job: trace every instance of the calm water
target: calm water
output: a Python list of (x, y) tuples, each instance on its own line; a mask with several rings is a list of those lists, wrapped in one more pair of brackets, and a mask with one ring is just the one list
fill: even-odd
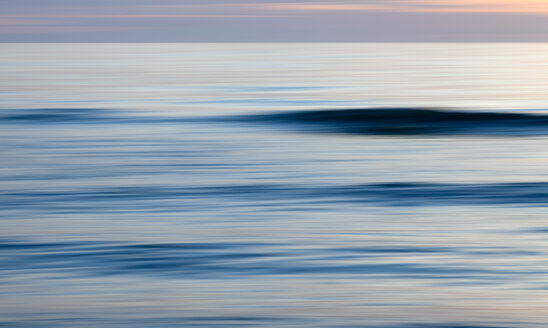
[(548, 327), (548, 44), (2, 44), (0, 54), (0, 259), (0, 327), (373, 327), (377, 328)]

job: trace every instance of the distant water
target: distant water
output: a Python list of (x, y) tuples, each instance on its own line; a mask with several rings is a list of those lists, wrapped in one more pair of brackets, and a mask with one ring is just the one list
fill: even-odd
[(0, 44), (0, 83), (0, 327), (330, 327), (413, 328), (548, 327), (548, 77), (547, 44)]

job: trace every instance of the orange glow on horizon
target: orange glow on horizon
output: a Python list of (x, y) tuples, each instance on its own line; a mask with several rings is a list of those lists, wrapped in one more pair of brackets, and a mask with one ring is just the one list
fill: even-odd
[(440, 14), (449, 13), (489, 13), (535, 15), (548, 15), (548, 0), (389, 0), (379, 1), (373, 4), (362, 1), (328, 0), (329, 2), (301, 2), (297, 0), (293, 2), (280, 2), (246, 3), (237, 2), (194, 4), (167, 4), (123, 6), (72, 8), (55, 12), (39, 12), (31, 8), (26, 12), (6, 11), (0, 14), (0, 33), (30, 32), (93, 32), (117, 30), (121, 27), (88, 26), (88, 22), (81, 20), (94, 19), (124, 20), (183, 19), (187, 18), (240, 20), (262, 18), (273, 19), (277, 18), (311, 14), (319, 12), (346, 12), (424, 13)]
[(260, 4), (250, 5), (258, 9), (290, 11), (379, 11), (402, 12), (461, 13), (516, 13), (539, 14), (548, 14), (548, 0), (457, 0), (415, 0), (411, 1), (397, 1), (393, 2), (387, 1), (387, 3), (382, 5), (377, 5), (353, 3), (302, 3), (298, 2), (290, 3), (280, 3)]

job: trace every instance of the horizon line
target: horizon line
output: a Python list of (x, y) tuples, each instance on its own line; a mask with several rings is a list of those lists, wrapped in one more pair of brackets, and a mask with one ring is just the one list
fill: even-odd
[(137, 44), (149, 43), (162, 44), (185, 43), (215, 44), (222, 43), (230, 43), (234, 44), (239, 43), (243, 43), (247, 44), (252, 43), (262, 44), (271, 43), (315, 43), (319, 44), (330, 43), (394, 43), (441, 43), (439, 44), (448, 43), (452, 44), (463, 43), (498, 43), (502, 44), (513, 43), (548, 43), (548, 40), (544, 41), (497, 41), (491, 40), (479, 41), (475, 40), (467, 41), (308, 41), (305, 40), (301, 41), (91, 41), (87, 42), (83, 41), (38, 41), (34, 42), (22, 41), (0, 41), (0, 44), (114, 44), (118, 43)]

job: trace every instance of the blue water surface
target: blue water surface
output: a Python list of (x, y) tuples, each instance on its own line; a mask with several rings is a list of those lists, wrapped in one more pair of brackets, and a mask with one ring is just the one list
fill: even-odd
[(548, 67), (543, 44), (3, 44), (0, 59), (2, 97), (0, 101), (0, 297), (0, 327), (285, 327), (453, 328), (522, 327), (548, 327), (548, 175)]

